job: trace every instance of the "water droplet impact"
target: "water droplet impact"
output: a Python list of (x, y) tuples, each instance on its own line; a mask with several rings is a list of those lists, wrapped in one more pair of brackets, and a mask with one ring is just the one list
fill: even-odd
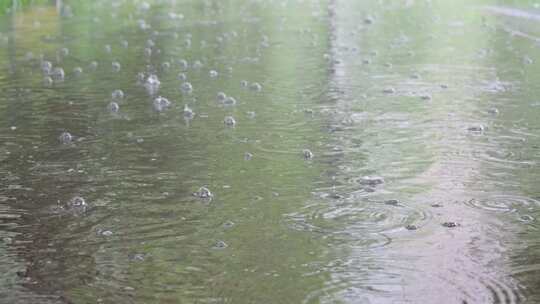
[(216, 242), (213, 247), (215, 249), (224, 249), (228, 247), (228, 243), (227, 245), (224, 241), (220, 240)]
[(305, 160), (308, 160), (313, 159), (314, 155), (309, 149), (304, 149), (302, 152), (302, 154)]
[(124, 99), (124, 92), (122, 90), (118, 89), (115, 89), (111, 94), (112, 99), (116, 101)]
[(73, 136), (68, 132), (63, 132), (59, 137), (59, 141), (63, 144), (68, 144), (72, 142), (73, 140)]
[(154, 109), (158, 112), (161, 112), (165, 110), (169, 107), (170, 107), (171, 103), (168, 99), (164, 98), (165, 97), (158, 96), (158, 97), (154, 99), (153, 104)]
[(459, 224), (455, 222), (445, 222), (441, 224), (443, 227), (452, 228), (457, 227)]
[(108, 104), (107, 108), (110, 112), (115, 113), (117, 113), (119, 111), (119, 107), (118, 103), (114, 102), (112, 102)]
[(383, 91), (383, 93), (388, 94), (393, 94), (397, 91), (394, 88), (390, 87), (386, 88), (384, 88)]
[(365, 176), (361, 178), (359, 182), (360, 184), (365, 185), (374, 186), (379, 185), (384, 183), (384, 178), (377, 176)]
[(258, 84), (260, 83), (255, 82), (251, 84), (250, 87), (251, 90), (259, 92), (262, 90), (262, 85)]
[(193, 91), (193, 87), (192, 87), (191, 83), (187, 82), (183, 82), (185, 83), (182, 83), (180, 88), (182, 91), (183, 92), (188, 94), (192, 92)]
[(226, 116), (224, 119), (224, 124), (229, 127), (233, 127), (237, 124), (236, 123), (235, 119), (231, 116)]
[(59, 67), (57, 67), (52, 70), (51, 75), (53, 79), (53, 80), (58, 81), (63, 81), (65, 77), (65, 74), (63, 69)]
[(224, 105), (227, 106), (232, 106), (236, 105), (237, 102), (235, 98), (230, 96), (228, 96), (228, 98), (227, 96), (223, 102)]
[(184, 104), (184, 107), (183, 114), (185, 118), (191, 119), (193, 118), (195, 114), (191, 108), (186, 104), (185, 106)]
[(79, 76), (82, 75), (83, 71), (84, 70), (80, 67), (75, 67), (77, 68), (74, 68), (73, 72), (75, 76)]
[(216, 98), (217, 101), (221, 103), (222, 103), (226, 100), (227, 96), (224, 92), (218, 92)]
[(186, 74), (181, 72), (181, 74), (180, 72), (177, 76), (177, 79), (181, 81), (186, 81), (187, 79), (187, 78)]
[(204, 187), (200, 187), (197, 192), (195, 192), (192, 194), (196, 197), (203, 199), (211, 199), (213, 198), (213, 194), (212, 193), (208, 188)]
[(115, 61), (113, 62), (112, 63), (112, 68), (113, 72), (119, 72), (121, 70), (121, 66), (119, 62)]

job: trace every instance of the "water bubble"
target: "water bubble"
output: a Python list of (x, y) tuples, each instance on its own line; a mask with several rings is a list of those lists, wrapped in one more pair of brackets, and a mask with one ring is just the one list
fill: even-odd
[(58, 53), (60, 56), (65, 57), (69, 55), (69, 49), (64, 47), (65, 48), (61, 48)]
[(203, 63), (201, 61), (197, 60), (195, 60), (193, 64), (193, 69), (199, 69), (203, 67)]
[(218, 72), (214, 70), (210, 70), (209, 72), (209, 76), (212, 78), (214, 78), (218, 77)]
[(64, 206), (65, 210), (78, 214), (86, 212), (88, 206), (86, 202), (83, 198), (79, 196), (75, 196), (67, 202)]
[(107, 44), (104, 46), (104, 48), (105, 52), (110, 54), (112, 52), (112, 48), (111, 45)]
[(170, 69), (170, 63), (168, 62), (163, 62), (161, 65), (162, 70), (166, 71)]
[(112, 99), (115, 100), (120, 100), (124, 99), (124, 92), (121, 90), (119, 89), (115, 89), (117, 90), (114, 90), (111, 94)]
[(163, 97), (159, 96), (160, 97), (155, 98), (153, 102), (153, 106), (154, 108), (157, 112), (161, 112), (167, 109), (171, 104), (171, 102), (167, 99)]
[(432, 96), (428, 94), (424, 94), (420, 96), (422, 100), (431, 100), (432, 98)]
[(226, 222), (222, 224), (222, 227), (226, 229), (228, 229), (232, 228), (235, 224), (234, 222), (230, 221), (226, 221)]
[(145, 57), (151, 57), (152, 53), (152, 49), (150, 48), (145, 48), (143, 52)]
[(59, 137), (59, 141), (63, 144), (68, 144), (72, 142), (73, 140), (73, 136), (68, 132), (63, 132)]
[(415, 225), (410, 224), (405, 227), (407, 230), (416, 230), (419, 228)]
[(50, 74), (50, 73), (52, 69), (52, 63), (49, 61), (42, 61), (41, 64), (41, 69), (43, 73), (43, 74), (47, 75)]
[(112, 63), (112, 68), (113, 72), (119, 72), (121, 70), (121, 66), (119, 62), (115, 61), (113, 62)]
[(186, 104), (184, 106), (183, 114), (185, 118), (191, 119), (193, 118), (195, 114), (191, 108)]
[(73, 71), (73, 73), (76, 75), (74, 76), (79, 76), (83, 73), (83, 69), (80, 67), (75, 67)]
[(244, 155), (244, 160), (247, 161), (251, 160), (253, 158), (253, 154), (249, 153), (250, 152), (245, 152)]
[(180, 59), (178, 62), (179, 67), (183, 70), (187, 70), (189, 66), (187, 61), (183, 59)]
[(228, 98), (227, 96), (223, 102), (224, 105), (227, 106), (232, 106), (236, 105), (237, 102), (235, 98), (230, 96), (228, 96)]
[(183, 82), (185, 83), (182, 83), (180, 89), (185, 93), (191, 93), (193, 91), (193, 87), (192, 87), (191, 83), (187, 82)]
[(218, 102), (222, 103), (226, 100), (227, 96), (224, 92), (218, 92), (216, 98)]
[(124, 48), (128, 48), (129, 46), (129, 42), (126, 40), (122, 40), (120, 43), (120, 45)]
[(157, 75), (153, 74), (150, 74), (146, 80), (145, 85), (144, 85), (147, 91), (150, 95), (155, 95), (157, 92), (159, 88), (161, 83), (158, 78)]
[(248, 118), (253, 119), (256, 117), (256, 112), (252, 111), (250, 111), (246, 112), (246, 113), (248, 117)]
[(249, 85), (248, 81), (244, 80), (243, 79), (240, 83), (242, 87), (248, 87)]
[(386, 88), (384, 88), (383, 91), (383, 93), (388, 94), (393, 94), (397, 91), (394, 88), (390, 87)]
[(94, 71), (95, 70), (96, 70), (98, 66), (98, 62), (96, 61), (92, 61), (89, 65), (89, 69)]
[(367, 15), (364, 19), (364, 23), (367, 24), (373, 24), (374, 22), (374, 17), (368, 15), (368, 17)]
[(112, 102), (108, 104), (107, 108), (110, 112), (115, 113), (117, 113), (119, 111), (119, 107), (118, 103), (114, 102)]
[(113, 235), (113, 232), (109, 230), (104, 230), (100, 232), (100, 235), (108, 237)]
[(142, 83), (144, 82), (146, 77), (144, 73), (142, 72), (137, 73), (137, 76), (136, 76), (138, 83)]
[(455, 222), (445, 222), (441, 224), (443, 227), (452, 228), (457, 227), (459, 224)]
[(499, 114), (499, 110), (496, 108), (491, 108), (487, 110), (488, 113), (492, 115), (497, 115)]
[(365, 185), (374, 186), (379, 185), (384, 183), (384, 178), (377, 176), (363, 176), (359, 181), (360, 184)]
[(224, 241), (220, 240), (216, 242), (213, 247), (215, 249), (224, 249), (228, 247), (228, 246)]
[(233, 127), (237, 124), (236, 123), (235, 119), (231, 116), (226, 116), (224, 119), (224, 124), (229, 127)]
[(485, 131), (485, 127), (482, 125), (473, 125), (475, 126), (471, 126), (466, 129), (471, 132), (480, 133)]
[(193, 195), (199, 198), (204, 199), (212, 199), (213, 197), (213, 195), (211, 191), (207, 188), (203, 186), (204, 187), (200, 187), (197, 192), (194, 192)]
[(187, 79), (187, 77), (185, 73), (180, 72), (177, 76), (177, 79), (181, 81), (186, 81)]
[(302, 149), (302, 154), (304, 158), (304, 159), (308, 160), (313, 159), (314, 155), (309, 149), (304, 149), (303, 151)]
[(262, 86), (259, 83), (255, 82), (250, 85), (250, 89), (254, 91), (260, 91), (262, 90)]
[(388, 200), (384, 202), (384, 204), (392, 206), (397, 206), (399, 205), (399, 201), (394, 199), (390, 199), (392, 200)]
[(43, 78), (43, 82), (44, 86), (49, 87), (53, 85), (53, 79), (51, 77), (47, 76), (46, 76)]
[(52, 78), (56, 81), (63, 81), (65, 77), (65, 75), (64, 71), (61, 67), (57, 67), (53, 69), (51, 73)]

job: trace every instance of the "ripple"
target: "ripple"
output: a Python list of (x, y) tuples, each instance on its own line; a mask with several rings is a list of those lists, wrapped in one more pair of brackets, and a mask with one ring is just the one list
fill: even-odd
[(496, 195), (485, 198), (472, 199), (464, 203), (467, 206), (492, 212), (503, 213), (530, 210), (537, 210), (538, 207), (540, 207), (540, 201), (532, 198), (514, 195)]

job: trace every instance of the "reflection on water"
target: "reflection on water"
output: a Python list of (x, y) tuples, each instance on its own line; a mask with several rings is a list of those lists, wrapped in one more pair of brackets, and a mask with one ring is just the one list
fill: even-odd
[(118, 1), (4, 1), (0, 19), (0, 180), (0, 293), (8, 303), (519, 303), (540, 301), (538, 219), (540, 215), (540, 170), (539, 76), (538, 11), (533, 2), (455, 1), (263, 1)]

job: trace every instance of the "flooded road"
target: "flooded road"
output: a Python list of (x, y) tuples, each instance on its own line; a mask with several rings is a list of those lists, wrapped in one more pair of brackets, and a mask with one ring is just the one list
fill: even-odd
[(532, 1), (421, 1), (271, 0), (41, 1), (0, 1), (0, 303), (513, 303), (540, 303), (540, 187), (540, 5)]

